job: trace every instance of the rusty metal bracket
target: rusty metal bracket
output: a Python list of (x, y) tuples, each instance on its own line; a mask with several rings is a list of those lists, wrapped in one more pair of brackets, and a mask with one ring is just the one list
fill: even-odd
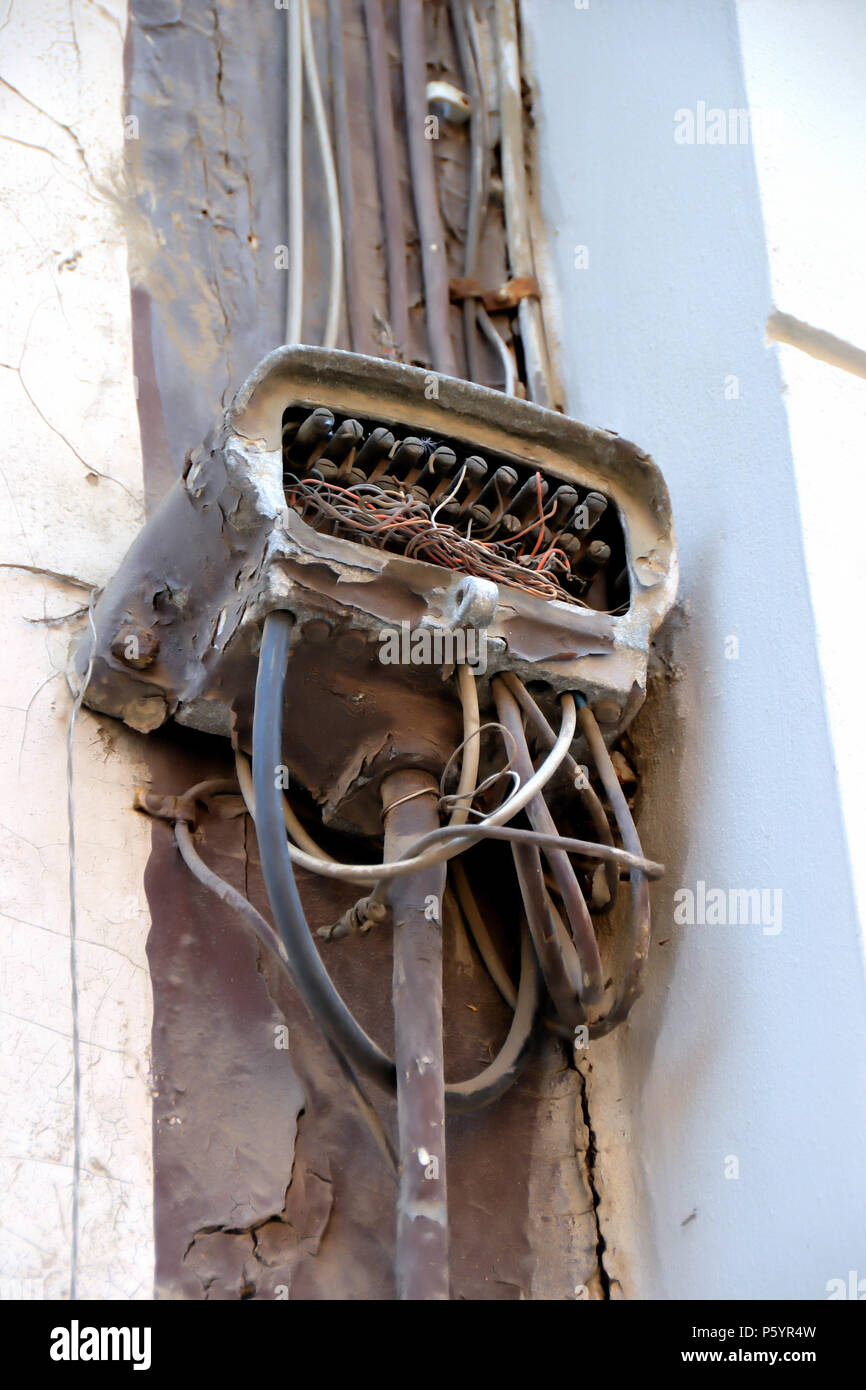
[(525, 275), (508, 280), (495, 289), (485, 291), (477, 280), (472, 277), (453, 278), (449, 283), (450, 300), (456, 304), (469, 299), (478, 299), (489, 313), (516, 308), (523, 299), (540, 299), (541, 293), (536, 277), (531, 275)]

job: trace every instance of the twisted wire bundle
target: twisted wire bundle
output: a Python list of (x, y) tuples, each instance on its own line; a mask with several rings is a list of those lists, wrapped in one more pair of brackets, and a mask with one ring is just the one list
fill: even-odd
[(318, 529), (331, 522), (335, 534), (375, 546), (514, 587), (542, 599), (558, 599), (582, 608), (588, 605), (568, 593), (551, 574), (554, 567), (569, 564), (562, 552), (551, 548), (537, 556), (533, 550), (525, 554), (526, 564), (519, 564), (514, 556), (513, 543), (538, 529), (535, 551), (540, 550), (544, 512), (508, 542), (476, 539), (435, 518), (436, 508), (401, 492), (389, 492), (372, 482), (345, 487), (317, 478), (300, 479), (290, 474), (286, 481), (287, 499), (307, 523)]

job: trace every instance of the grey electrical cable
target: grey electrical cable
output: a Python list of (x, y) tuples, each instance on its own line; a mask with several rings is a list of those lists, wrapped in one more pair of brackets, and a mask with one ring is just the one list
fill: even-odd
[(478, 325), (485, 336), (499, 356), (504, 372), (504, 389), (507, 394), (514, 395), (516, 390), (517, 376), (516, 367), (509, 348), (500, 335), (483, 305), (479, 302), (474, 306)]
[(179, 820), (174, 823), (175, 840), (184, 862), (196, 878), (218, 898), (240, 914), (253, 929), (265, 945), (277, 955), (284, 964), (289, 964), (285, 947), (273, 928), (244, 895), (210, 869), (199, 856), (194, 846), (189, 825), (184, 821)]
[(336, 156), (341, 214), (343, 255), (345, 268), (347, 315), (351, 348), (354, 352), (369, 354), (368, 338), (361, 286), (361, 276), (358, 259), (359, 240), (355, 231), (355, 204), (352, 173), (352, 154), (348, 110), (343, 42), (341, 0), (328, 0), (328, 24), (330, 43)]
[(458, 687), (463, 715), (463, 748), (460, 775), (454, 799), (455, 803), (449, 823), (455, 826), (467, 822), (472, 796), (475, 792), (480, 758), (480, 712), (475, 678), (469, 665), (465, 663), (459, 663), (457, 673)]
[(327, 315), (322, 344), (327, 349), (335, 348), (338, 339), (342, 302), (343, 280), (343, 246), (340, 201), (332, 146), (320, 83), (309, 8), (309, 0), (295, 0), (300, 6), (302, 18), (304, 65), (323, 168), (328, 210), (330, 246), (330, 273)]
[[(291, 614), (274, 610), (265, 619), (257, 674), (253, 729), (253, 768), (256, 808), (255, 821), (262, 871), (276, 926), (285, 945), (294, 982), (311, 1013), (332, 1042), (347, 1058), (391, 1091), (396, 1087), (395, 1065), (361, 1027), (340, 997), (315, 947), (295, 882), (282, 813), (282, 794), (274, 772), (281, 767), (284, 687), (293, 621)], [(527, 1026), (528, 1005), (522, 1009), (519, 1028), (516, 1017), (499, 1057), (475, 1079), (445, 1087), (446, 1104), (458, 1110), (478, 1108), (501, 1093), (505, 1070), (513, 1080), (529, 1039), (518, 1036)], [(525, 980), (527, 991), (534, 987), (530, 979)]]
[[(631, 960), (621, 991), (607, 1015), (594, 1021), (590, 1030), (593, 1037), (603, 1036), (625, 1019), (642, 991), (650, 940), (650, 906), (647, 876), (635, 866), (630, 872), (631, 890), (630, 924), (631, 928)], [(624, 844), (634, 854), (643, 855), (641, 841), (602, 734), (594, 715), (584, 697), (578, 696), (579, 720), (615, 818)]]
[(285, 335), (287, 344), (292, 345), (301, 342), (303, 321), (304, 247), (302, 122), (303, 118), (303, 41), (301, 11), (298, 3), (294, 3), (286, 10), (287, 78), (287, 182), (288, 250), (289, 256)]
[[(487, 834), (494, 834), (518, 813), (547, 782), (565, 757), (576, 727), (576, 712), (574, 700), (568, 693), (561, 697), (563, 720), (556, 744), (532, 778), (482, 822), (465, 826), (446, 826), (425, 836), (414, 849), (412, 856), (401, 860), (371, 865), (357, 865), (327, 862), (305, 852), (287, 841), (287, 851), (291, 861), (320, 876), (352, 883), (368, 884), (416, 872), (420, 869), (453, 857)], [(582, 852), (604, 857), (605, 853), (620, 856), (622, 862), (634, 862), (625, 853), (587, 842), (561, 840), (561, 847), (576, 846)], [(511, 831), (515, 837), (535, 836), (533, 831)], [(442, 838), (459, 837), (455, 844), (440, 845)], [(509, 831), (504, 831), (501, 838), (509, 838)], [(257, 774), (253, 760), (253, 780)]]
[(514, 1010), (516, 1004), (516, 992), (511, 980), (493, 944), (492, 939), (472, 893), (465, 870), (458, 859), (451, 866), (457, 897), (457, 906), (490, 976), (506, 1003)]
[(376, 152), (384, 225), (389, 303), (390, 331), (393, 346), (400, 360), (407, 360), (409, 353), (409, 302), (405, 239), (396, 136), (390, 86), (390, 74), (385, 39), (385, 26), (381, 0), (364, 0), (364, 13), (370, 63)]
[[(543, 880), (539, 850), (535, 846), (516, 843), (512, 845), (512, 855), (529, 928), (548, 991), (561, 1021), (572, 1027), (586, 1020), (580, 1001), (582, 975), (579, 960), (565, 932), (559, 934), (554, 930)], [(571, 950), (562, 949), (567, 945)]]
[[(514, 0), (495, 0), (497, 55), (501, 125), (501, 155), (510, 274), (515, 278), (535, 276), (529, 222), (520, 72), (518, 24)], [(538, 299), (527, 297), (520, 300), (518, 314), (527, 372), (527, 385), (530, 399), (540, 405), (551, 408), (553, 400), (541, 309)]]
[[(413, 855), (419, 855), (428, 843), (435, 844), (444, 839), (458, 837), (461, 843), (443, 856), (449, 859), (454, 858), (472, 843), (485, 838), (509, 840), (581, 854), (628, 869), (637, 869), (650, 878), (660, 878), (664, 872), (663, 865), (619, 848), (590, 841), (520, 829), (505, 825), (495, 825), (489, 820), (468, 826), (447, 825), (429, 834), (413, 848)], [(329, 857), (317, 845), (315, 852), (305, 853), (294, 843), (290, 842), (288, 848), (290, 857), (299, 867), (322, 876), (357, 884), (374, 884), (377, 888), (399, 874), (415, 872), (419, 861), (414, 858), (374, 865), (344, 864)], [(249, 766), (244, 758), (237, 763), (239, 786), (249, 813), (255, 817), (255, 800)], [(284, 798), (283, 815), (289, 835), (293, 833)]]
[[(602, 842), (610, 846), (614, 845), (613, 835), (603, 806), (600, 799), (574, 758), (569, 754), (564, 763), (573, 777), (575, 787), (589, 812), (597, 835)], [(552, 747), (556, 736), (542, 711), (521, 680), (512, 672), (502, 672), (501, 678), (523, 709), (538, 736), (547, 747)], [(606, 868), (606, 880), (610, 899), (605, 907), (606, 912), (614, 907), (618, 893), (618, 869), (615, 861), (608, 861)]]
[[(475, 277), (479, 242), (483, 229), (488, 200), (489, 178), (488, 174), (489, 138), (486, 85), (478, 54), (477, 20), (471, 0), (464, 10), (465, 0), (451, 0), (451, 13), (464, 79), (471, 92), (469, 204), (464, 257), (464, 275), (469, 281)], [(476, 325), (496, 352), (504, 371), (504, 391), (510, 395), (515, 395), (517, 379), (516, 367), (512, 355), (480, 300), (468, 295), (463, 304), (464, 333), (469, 374), (473, 380), (480, 381), (476, 333)]]
[[(568, 857), (561, 848), (554, 849), (547, 847), (545, 852), (558, 883), (571, 928), (573, 940), (566, 935), (562, 953), (581, 980), (579, 995), (582, 1006), (597, 1003), (603, 994), (603, 971), (592, 922), (584, 901), (576, 875)], [(532, 765), (518, 704), (505, 683), (497, 679), (491, 685), (499, 717), (516, 741), (515, 766), (522, 780), (531, 776)], [(534, 829), (556, 838), (556, 829), (541, 792), (528, 803), (527, 812)]]
[(450, 301), (448, 267), (445, 234), (438, 201), (433, 158), (433, 142), (427, 138), (425, 127), (428, 118), (424, 48), (424, 14), (421, 0), (400, 0), (400, 14), (407, 134), (412, 185), (421, 251), (425, 304), (431, 358), (435, 372), (454, 377), (458, 375), (450, 327)]
[[(583, 975), (581, 1001), (584, 1006), (596, 1004), (604, 993), (603, 969), (594, 927), (575, 871), (566, 853), (561, 849), (548, 847), (544, 852), (555, 878), (571, 931), (573, 944), (579, 956)], [(518, 703), (503, 681), (494, 684), (498, 707), (501, 701), (509, 706), (510, 727), (518, 745), (516, 763), (522, 776), (532, 771), (532, 764)], [(539, 793), (527, 807), (527, 814), (533, 829), (557, 837), (558, 831), (543, 795)], [(506, 719), (500, 710), (500, 718)]]
[(446, 1089), (448, 1113), (477, 1110), (497, 1099), (509, 1089), (516, 1079), (528, 1056), (529, 1046), (541, 1001), (541, 973), (528, 929), (524, 926), (521, 932), (521, 956), (520, 975), (513, 1015), (505, 1042), (489, 1067), (467, 1082), (450, 1083)]
[[(508, 824), (495, 825), (487, 821), (467, 828), (444, 826), (428, 834), (412, 847), (412, 854), (420, 859), (427, 846), (457, 836), (466, 841), (456, 853), (469, 846), (469, 840), (488, 838), (523, 843), (541, 848), (551, 848), (595, 858), (603, 862), (613, 862), (653, 879), (661, 878), (665, 871), (664, 865), (623, 849), (558, 834), (554, 835), (527, 829), (516, 828)], [(400, 862), (405, 866), (416, 861), (408, 859)]]

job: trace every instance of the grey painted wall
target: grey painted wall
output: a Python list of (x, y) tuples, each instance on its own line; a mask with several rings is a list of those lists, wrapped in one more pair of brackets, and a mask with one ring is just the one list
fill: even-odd
[[(625, 1291), (635, 1297), (826, 1298), (828, 1280), (866, 1273), (866, 983), (816, 652), (787, 422), (775, 349), (764, 346), (764, 327), (771, 303), (766, 244), (751, 146), (675, 143), (675, 111), (746, 107), (734, 4), (718, 0), (594, 0), (582, 11), (569, 0), (523, 0), (525, 34), (537, 100), (541, 203), (561, 300), (561, 368), (572, 414), (638, 441), (659, 461), (671, 490), (681, 555), (683, 616), (673, 653), (684, 677), (671, 685), (680, 739), (661, 749), (668, 771), (656, 780), (643, 826), (649, 854), (666, 859), (671, 875), (654, 898), (655, 924), (649, 988), (626, 1031), (598, 1053), (598, 1077), (622, 1084), (622, 1132), (599, 1134), (611, 1257), (631, 1272)], [(711, 888), (771, 889), (782, 893), (781, 932), (765, 932), (762, 925), (676, 925), (673, 892), (701, 881)], [(575, 269), (574, 247), (588, 248), (588, 267)], [(738, 658), (725, 657), (729, 636), (739, 639)], [(634, 1209), (625, 1191), (638, 1185)]]

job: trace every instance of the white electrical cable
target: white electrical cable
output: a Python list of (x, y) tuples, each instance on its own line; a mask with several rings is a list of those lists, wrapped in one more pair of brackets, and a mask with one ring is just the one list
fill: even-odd
[[(448, 822), (452, 826), (465, 824), (470, 809), (460, 804), (475, 794), (480, 754), (480, 714), (475, 679), (468, 664), (462, 663), (458, 668), (458, 685), (463, 708), (464, 750), (458, 787), (452, 798), (458, 802)], [(327, 863), (338, 862), (318, 845), (305, 829), (295, 814), (288, 800), (283, 797), (283, 813), (288, 835), (295, 845)], [(249, 761), (241, 750), (235, 750), (236, 772), (244, 800), (253, 816), (255, 801), (252, 775)]]
[[(330, 863), (338, 862), (318, 845), (305, 829), (295, 814), (285, 796), (283, 796), (283, 815), (288, 835), (294, 843), (323, 862)], [(240, 750), (235, 750), (236, 773), (244, 800), (251, 815), (255, 817), (255, 801), (252, 775), (249, 761)]]
[(303, 157), (302, 134), (303, 106), (303, 44), (301, 8), (294, 2), (287, 10), (287, 197), (289, 265), (285, 336), (287, 344), (292, 345), (301, 342), (303, 313), (304, 224), (303, 209)]
[[(529, 200), (526, 171), (526, 152), (523, 129), (523, 102), (521, 82), (518, 20), (515, 0), (495, 0), (496, 41), (501, 129), (501, 162), (510, 275), (515, 278), (534, 276), (535, 271), (528, 214)], [(530, 400), (551, 409), (553, 403), (548, 358), (540, 301), (527, 296), (519, 302), (518, 317), (527, 369), (527, 385)]]
[(339, 332), (342, 301), (343, 277), (343, 239), (339, 192), (334, 158), (321, 89), (310, 18), (309, 0), (299, 0), (303, 29), (303, 47), (305, 72), (310, 94), (324, 174), (328, 208), (331, 254), (329, 294), (326, 324), (323, 337), (323, 345), (327, 350), (335, 347)]
[(479, 303), (476, 309), (476, 314), (478, 325), (491, 345), (496, 351), (502, 364), (505, 376), (505, 393), (513, 396), (515, 392), (517, 376), (514, 361), (506, 343), (498, 332), (483, 305)]
[[(561, 696), (563, 719), (555, 745), (534, 775), (487, 818), (466, 828), (465, 834), (447, 844), (436, 845), (417, 855), (385, 863), (366, 865), (355, 865), (329, 861), (305, 852), (289, 841), (288, 847), (290, 858), (300, 867), (324, 877), (352, 883), (369, 884), (417, 872), (454, 857), (483, 837), (483, 828), (503, 826), (521, 811), (548, 782), (567, 754), (575, 733), (577, 714), (573, 697), (566, 693)], [(252, 811), (242, 780), (241, 787), (251, 815)], [(449, 827), (433, 833), (439, 835), (461, 827)]]
[(431, 512), (430, 519), (432, 526), (436, 526), (436, 516), (441, 509), (456, 496), (463, 482), (468, 467), (464, 464), (454, 485)]
[[(472, 671), (467, 663), (460, 663), (457, 668), (458, 688), (463, 713), (463, 731), (461, 767), (457, 790), (450, 799), (454, 804), (449, 820), (449, 826), (458, 827), (466, 823), (470, 813), (472, 800), (483, 789), (477, 786), (477, 780), (480, 757), (481, 726), (477, 688)], [(370, 892), (368, 903), (386, 903), (388, 884), (387, 879), (379, 879)], [(444, 799), (440, 797), (440, 806)]]
[(475, 678), (468, 664), (462, 662), (457, 668), (458, 686), (463, 713), (463, 747), (460, 776), (457, 789), (453, 799), (455, 804), (449, 822), (451, 826), (464, 824), (468, 818), (472, 799), (475, 794), (480, 757), (480, 712)]

